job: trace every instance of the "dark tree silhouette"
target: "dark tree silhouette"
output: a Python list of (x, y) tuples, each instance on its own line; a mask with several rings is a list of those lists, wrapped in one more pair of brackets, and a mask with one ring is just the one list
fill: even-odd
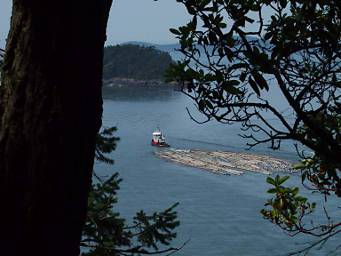
[(102, 79), (103, 48), (106, 37), (106, 25), (112, 0), (84, 1), (73, 1), (13, 0), (13, 5), (10, 31), (8, 36), (2, 72), (0, 93), (0, 191), (2, 206), (0, 213), (1, 228), (0, 233), (1, 250), (3, 255), (38, 255), (78, 256), (81, 237), (86, 215), (88, 193), (90, 188), (95, 150), (96, 136), (101, 125), (102, 103), (101, 91)]

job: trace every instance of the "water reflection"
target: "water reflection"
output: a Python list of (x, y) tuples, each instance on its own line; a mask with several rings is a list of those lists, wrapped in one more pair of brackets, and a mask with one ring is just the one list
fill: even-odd
[(169, 85), (165, 85), (155, 86), (144, 85), (143, 87), (139, 86), (126, 86), (118, 87), (120, 86), (108, 87), (103, 87), (103, 99), (109, 99), (117, 101), (170, 101), (176, 99), (181, 94), (178, 89), (174, 87)]
[[(175, 256), (220, 256), (227, 255), (244, 256), (282, 255), (303, 247), (302, 243), (310, 238), (304, 237), (290, 237), (261, 217), (259, 213), (265, 202), (270, 196), (265, 193), (269, 187), (265, 182), (266, 176), (261, 174), (247, 173), (242, 176), (220, 176), (194, 168), (168, 162), (155, 156), (155, 148), (150, 146), (151, 134), (156, 127), (160, 126), (167, 136), (167, 141), (172, 147), (180, 149), (198, 149), (207, 150), (244, 151), (246, 141), (238, 136), (240, 132), (240, 127), (236, 125), (231, 126), (220, 124), (214, 121), (201, 125), (194, 122), (190, 119), (185, 108), (193, 106), (192, 100), (180, 93), (166, 87), (126, 87), (114, 88), (105, 93), (103, 120), (104, 127), (117, 126), (119, 129), (117, 135), (121, 140), (117, 149), (112, 156), (115, 160), (115, 166), (106, 167), (96, 166), (95, 169), (99, 169), (108, 175), (113, 172), (112, 167), (116, 171), (120, 171), (120, 177), (123, 178), (117, 209), (128, 221), (138, 211), (143, 209), (149, 213), (162, 210), (176, 202), (180, 202), (178, 209), (181, 225), (178, 229), (178, 238), (172, 245), (177, 246), (191, 238), (189, 243)], [(273, 151), (267, 148), (268, 145), (260, 145), (254, 149), (253, 153), (268, 154), (276, 157), (293, 158), (296, 154), (294, 148), (288, 140), (287, 148), (283, 143), (281, 151)], [(326, 255), (336, 242), (332, 242), (319, 251), (314, 251), (311, 255)], [(304, 196), (309, 196), (313, 201), (320, 203), (322, 198), (315, 194), (311, 195), (309, 191), (302, 189)], [(329, 201), (330, 213), (339, 216), (339, 211), (336, 202)], [(293, 175), (289, 182), (288, 186), (300, 186), (300, 178)], [(320, 211), (314, 216), (315, 220), (322, 220), (324, 212)], [(200, 114), (192, 107), (191, 112), (200, 118)]]

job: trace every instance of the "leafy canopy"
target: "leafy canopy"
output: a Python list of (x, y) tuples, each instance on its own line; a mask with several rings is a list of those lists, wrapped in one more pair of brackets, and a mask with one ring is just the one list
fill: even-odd
[[(283, 140), (293, 140), (297, 142), (296, 147), (301, 163), (295, 167), (302, 171), (302, 182), (307, 188), (320, 193), (327, 198), (331, 196), (341, 197), (341, 26), (341, 1), (332, 1), (316, 0), (176, 0), (185, 6), (191, 18), (188, 24), (170, 30), (179, 40), (183, 60), (172, 66), (167, 77), (182, 82), (183, 92), (194, 100), (198, 109), (206, 118), (203, 123), (214, 119), (226, 124), (241, 123), (244, 132), (243, 137), (247, 138), (249, 147), (268, 142), (272, 149), (279, 149)], [(316, 225), (305, 222), (305, 217), (315, 208), (315, 204), (300, 196), (297, 188), (288, 188), (283, 185), (287, 177), (266, 180), (273, 186), (269, 191), (274, 197), (266, 203), (267, 208), (262, 211), (263, 216), (293, 234), (302, 233), (320, 237), (320, 243), (339, 232), (340, 221), (332, 221), (326, 213), (326, 223)], [(288, 107), (280, 110), (269, 98), (269, 90), (280, 94)], [(311, 150), (314, 154), (306, 154), (304, 148)]]

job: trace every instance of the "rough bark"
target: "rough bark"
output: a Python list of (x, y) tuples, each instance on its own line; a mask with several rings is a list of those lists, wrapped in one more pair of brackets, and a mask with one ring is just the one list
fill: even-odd
[(0, 97), (0, 193), (1, 200), (0, 223), (0, 249), (2, 255), (47, 255), (74, 256), (79, 254), (79, 243), (86, 214), (87, 197), (91, 182), (96, 134), (101, 126), (102, 100), (101, 94), (103, 49), (107, 19), (112, 0), (59, 1), (33, 0), (13, 0), (13, 6), (10, 32), (8, 37)]

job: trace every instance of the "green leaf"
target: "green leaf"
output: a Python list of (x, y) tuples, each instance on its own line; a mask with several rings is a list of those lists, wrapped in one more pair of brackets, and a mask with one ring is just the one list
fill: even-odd
[(267, 32), (264, 36), (264, 40), (269, 40), (273, 35), (273, 33), (271, 32)]
[(301, 177), (301, 181), (303, 184), (306, 178), (307, 174), (306, 172), (303, 172)]
[(270, 177), (267, 177), (266, 182), (270, 184), (275, 186), (275, 181), (272, 177), (268, 176)]
[(228, 70), (229, 72), (233, 70), (243, 69), (243, 68), (245, 69), (249, 67), (249, 65), (245, 63), (238, 63), (234, 64), (228, 67)]
[(225, 91), (231, 94), (235, 95), (242, 94), (242, 90), (241, 92), (238, 88), (234, 87), (237, 86), (239, 83), (239, 81), (235, 80), (229, 80), (231, 81), (226, 81), (222, 86)]
[(200, 111), (204, 111), (206, 105), (204, 100), (200, 100), (198, 104), (198, 107)]
[(257, 85), (254, 80), (250, 77), (249, 76), (249, 80), (248, 80), (250, 85), (254, 91), (259, 97), (260, 95), (260, 91)]
[(215, 44), (217, 42), (217, 38), (216, 34), (212, 31), (210, 31), (208, 35), (209, 39), (211, 44)]
[(219, 27), (224, 29), (225, 28), (227, 27), (226, 23), (221, 22), (221, 23), (218, 24)]
[(258, 84), (259, 88), (264, 89), (269, 90), (269, 86), (268, 86), (267, 82), (262, 75), (260, 75), (257, 71), (253, 70), (252, 72), (252, 76), (254, 77), (256, 83)]
[(307, 198), (301, 196), (297, 196), (296, 199), (297, 201), (302, 202), (303, 202), (303, 203), (307, 201)]
[(280, 4), (282, 8), (286, 8), (287, 4), (287, 0), (280, 0)]
[(304, 163), (300, 162), (301, 163), (294, 164), (293, 167), (295, 169), (302, 169), (306, 167), (306, 165)]
[(280, 177), (278, 183), (278, 185), (281, 185), (282, 184), (290, 178), (289, 176), (283, 176), (285, 177)]
[(242, 92), (237, 88), (233, 87), (229, 87), (229, 89), (227, 90), (230, 94), (237, 95), (242, 94)]
[(213, 109), (213, 106), (211, 102), (209, 101), (205, 101), (206, 105), (209, 109)]
[(277, 189), (275, 188), (271, 188), (273, 189), (270, 189), (266, 192), (272, 194), (273, 194), (277, 193)]
[(231, 80), (227, 81), (227, 85), (228, 84), (231, 86), (237, 86), (241, 83), (237, 80)]
[(246, 72), (242, 72), (240, 76), (240, 80), (243, 82), (245, 81), (247, 74)]
[(299, 188), (297, 187), (295, 187), (292, 191), (292, 193), (296, 196), (299, 192)]
[(226, 45), (227, 46), (232, 48), (233, 46), (234, 48), (235, 41), (233, 37), (231, 37), (233, 36), (229, 34), (225, 34), (224, 37), (224, 42)]
[(170, 32), (176, 35), (181, 35), (181, 32), (179, 30), (172, 28), (171, 27)]

